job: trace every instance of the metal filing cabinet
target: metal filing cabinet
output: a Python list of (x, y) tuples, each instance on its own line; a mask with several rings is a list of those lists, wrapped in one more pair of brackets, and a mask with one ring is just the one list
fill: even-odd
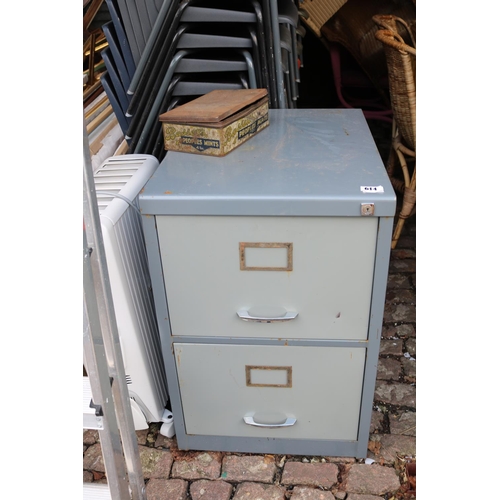
[(366, 457), (381, 332), (396, 197), (361, 110), (270, 110), (270, 126), (224, 158), (169, 152), (140, 195), (147, 250), (179, 449)]

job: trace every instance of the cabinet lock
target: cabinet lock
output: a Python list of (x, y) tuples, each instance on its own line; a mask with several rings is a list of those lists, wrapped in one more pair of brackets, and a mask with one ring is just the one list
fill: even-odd
[(365, 216), (369, 216), (374, 215), (375, 210), (375, 206), (374, 203), (362, 203), (361, 206), (361, 215)]

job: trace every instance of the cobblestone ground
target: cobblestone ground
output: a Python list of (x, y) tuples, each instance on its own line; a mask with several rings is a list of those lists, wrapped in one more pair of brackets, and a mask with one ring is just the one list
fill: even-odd
[[(148, 500), (341, 500), (416, 499), (416, 332), (415, 328), (416, 306), (416, 242), (415, 218), (408, 220), (396, 249), (392, 251), (390, 266), (382, 337), (367, 460), (337, 457), (265, 455), (213, 452), (183, 452), (177, 449), (175, 438), (167, 439), (159, 433), (159, 424), (152, 424), (148, 430), (137, 432)], [(97, 431), (85, 431), (83, 437), (83, 482), (107, 482)]]

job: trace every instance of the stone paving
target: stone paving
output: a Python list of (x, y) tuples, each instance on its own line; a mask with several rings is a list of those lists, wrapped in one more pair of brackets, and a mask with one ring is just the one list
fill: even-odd
[[(392, 250), (378, 369), (368, 451), (366, 460), (338, 457), (286, 456), (196, 451), (184, 452), (177, 449), (175, 438), (169, 439), (159, 434), (159, 424), (151, 424), (150, 428), (137, 434), (148, 500), (369, 500), (416, 499), (416, 476), (413, 472), (416, 456), (416, 247), (415, 217), (407, 221), (396, 250)], [(97, 431), (86, 431), (83, 436), (83, 482), (106, 482), (105, 473)]]

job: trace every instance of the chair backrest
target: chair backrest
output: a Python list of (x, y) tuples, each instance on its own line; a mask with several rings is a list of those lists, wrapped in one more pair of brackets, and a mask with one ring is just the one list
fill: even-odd
[(256, 23), (256, 17), (255, 12), (248, 12), (241, 10), (232, 10), (216, 8), (212, 8), (208, 6), (190, 6), (185, 10), (180, 21), (184, 23), (189, 22), (224, 22), (247, 23)]
[[(414, 35), (416, 23), (416, 8), (411, 0), (348, 0), (324, 25), (321, 29), (322, 35), (330, 42), (339, 43), (353, 56), (360, 67), (372, 81), (373, 85), (383, 93), (387, 92), (385, 86), (387, 74), (384, 52), (375, 37), (375, 32), (380, 28), (372, 19), (374, 15), (393, 15), (406, 20)], [(406, 34), (400, 29), (400, 33), (406, 40)]]
[[(415, 28), (415, 21), (413, 21), (411, 26), (403, 19), (395, 15), (374, 15), (372, 19), (379, 30), (389, 30), (403, 37), (403, 42), (416, 49)], [(416, 61), (414, 57), (412, 60), (414, 74), (416, 70), (415, 65)]]
[(416, 49), (406, 44), (402, 38), (394, 31), (390, 29), (385, 29), (376, 31), (375, 36), (383, 45), (386, 57), (389, 81), (389, 86), (393, 115), (399, 130), (407, 147), (415, 151), (416, 145)]

